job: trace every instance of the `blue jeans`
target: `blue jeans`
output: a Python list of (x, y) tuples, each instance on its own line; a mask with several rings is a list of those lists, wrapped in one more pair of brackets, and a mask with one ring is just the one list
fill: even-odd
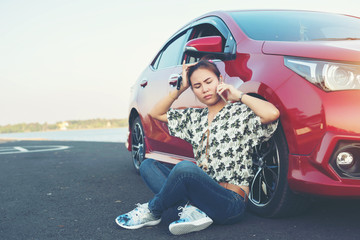
[(246, 207), (243, 197), (236, 193), (221, 186), (194, 163), (187, 161), (182, 161), (175, 165), (172, 169), (164, 164), (152, 159), (147, 159), (140, 165), (140, 173), (143, 179), (148, 186), (155, 194), (154, 198), (149, 201), (149, 208), (152, 213), (157, 216), (161, 216), (162, 212), (171, 207), (178, 206), (184, 203), (189, 202), (207, 214), (215, 223), (222, 224), (228, 224), (240, 221), (244, 215)]

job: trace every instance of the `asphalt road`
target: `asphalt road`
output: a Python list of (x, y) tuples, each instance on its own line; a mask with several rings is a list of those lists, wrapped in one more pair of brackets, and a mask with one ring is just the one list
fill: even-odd
[[(177, 218), (177, 213), (173, 209), (164, 213), (163, 220), (159, 225), (136, 230), (125, 230), (117, 226), (114, 221), (115, 217), (134, 208), (136, 203), (146, 202), (153, 195), (133, 169), (129, 153), (125, 148), (123, 143), (103, 143), (85, 142), (21, 141), (0, 144), (0, 239), (8, 240), (15, 239), (161, 239), (244, 239), (256, 240), (307, 239), (305, 240), (319, 239), (330, 240), (359, 239), (360, 233), (359, 223), (360, 209), (360, 200), (326, 200), (316, 201), (309, 210), (299, 216), (283, 219), (264, 219), (248, 213), (246, 219), (239, 224), (223, 226), (219, 225), (214, 225), (203, 231), (180, 236), (172, 236), (168, 229), (168, 224)], [(70, 148), (55, 150), (48, 149), (55, 145), (67, 146)], [(12, 154), (4, 154), (6, 151)]]

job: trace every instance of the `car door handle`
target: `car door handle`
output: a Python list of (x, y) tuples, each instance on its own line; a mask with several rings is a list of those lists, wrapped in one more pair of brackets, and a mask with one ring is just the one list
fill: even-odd
[(177, 85), (178, 77), (179, 79), (180, 74), (171, 74), (169, 78), (169, 84), (174, 87)]
[(143, 79), (140, 84), (140, 86), (144, 88), (145, 87), (147, 86), (148, 82), (146, 79)]

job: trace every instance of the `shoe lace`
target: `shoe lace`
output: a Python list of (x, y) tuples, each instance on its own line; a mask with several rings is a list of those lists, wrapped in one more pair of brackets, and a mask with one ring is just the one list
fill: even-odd
[(141, 218), (142, 215), (146, 213), (150, 211), (149, 210), (147, 204), (143, 204), (137, 203), (136, 206), (137, 206), (134, 210), (129, 213), (130, 216), (135, 220), (137, 220)]
[(183, 207), (181, 206), (180, 205), (177, 209), (182, 212), (177, 213), (179, 214), (177, 215), (181, 218), (179, 219), (185, 218), (190, 216), (191, 210), (190, 206), (192, 206), (187, 204)]

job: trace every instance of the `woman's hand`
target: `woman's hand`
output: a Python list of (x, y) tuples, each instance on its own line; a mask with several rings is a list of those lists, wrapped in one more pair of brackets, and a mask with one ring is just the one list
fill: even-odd
[[(280, 114), (279, 110), (271, 103), (261, 99), (246, 94), (242, 97), (241, 101), (244, 105), (245, 104), (253, 110), (256, 115), (260, 117), (260, 119), (263, 124), (267, 124), (274, 121), (279, 118)], [(218, 95), (219, 94), (227, 94), (227, 100), (230, 101), (239, 101), (242, 92), (234, 87), (234, 86), (222, 83), (220, 83), (217, 88)]]
[(175, 89), (170, 92), (169, 95), (167, 95), (154, 105), (154, 107), (150, 110), (149, 115), (153, 118), (163, 122), (168, 122), (167, 116), (167, 112), (171, 106), (174, 101), (188, 88), (189, 88), (189, 83), (187, 75), (189, 67), (195, 65), (196, 63), (186, 65), (184, 59), (182, 67), (183, 68), (182, 75), (182, 80), (181, 85), (179, 90)]
[(235, 88), (234, 86), (227, 84), (221, 82), (217, 87), (217, 93), (222, 96), (225, 97), (227, 101), (239, 101), (239, 98), (242, 92)]
[(182, 66), (182, 82), (180, 88), (179, 92), (180, 90), (181, 92), (185, 91), (188, 87), (189, 88), (190, 84), (189, 86), (188, 74), (188, 71), (189, 67), (196, 65), (198, 63), (185, 64), (185, 60), (184, 59)]

